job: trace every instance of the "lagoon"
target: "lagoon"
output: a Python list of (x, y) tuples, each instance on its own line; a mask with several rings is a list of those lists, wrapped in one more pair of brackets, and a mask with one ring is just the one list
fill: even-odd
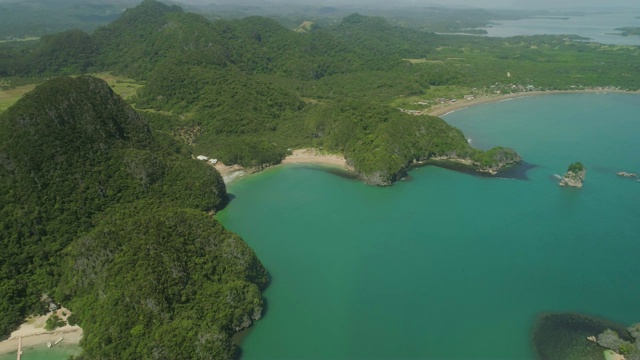
[(629, 11), (617, 13), (604, 13), (600, 12), (586, 13), (582, 15), (576, 15), (552, 17), (539, 17), (517, 20), (497, 20), (491, 25), (479, 28), (488, 31), (487, 36), (496, 37), (506, 37), (523, 35), (560, 34), (574, 34), (589, 38), (593, 41), (605, 44), (626, 45), (640, 45), (640, 36), (625, 36), (615, 35), (621, 33), (613, 29), (624, 27), (640, 27), (640, 19), (636, 18), (640, 13)]
[[(477, 148), (498, 145), (513, 146), (534, 168), (528, 171), (528, 180), (477, 177), (431, 166), (412, 170), (408, 179), (388, 188), (371, 187), (307, 165), (280, 166), (235, 182), (227, 188), (235, 199), (217, 216), (227, 228), (240, 234), (257, 254), (272, 275), (272, 283), (265, 293), (268, 310), (242, 343), (243, 359), (309, 358), (318, 359), (422, 358), (427, 359), (534, 359), (530, 334), (537, 315), (548, 312), (584, 312), (627, 324), (640, 321), (636, 265), (640, 248), (640, 181), (616, 176), (617, 171), (640, 172), (637, 137), (640, 132), (640, 96), (627, 94), (570, 94), (531, 97), (477, 106), (452, 113), (444, 119), (463, 130)], [(588, 170), (583, 190), (560, 188), (554, 175), (562, 173), (571, 162), (582, 161)]]

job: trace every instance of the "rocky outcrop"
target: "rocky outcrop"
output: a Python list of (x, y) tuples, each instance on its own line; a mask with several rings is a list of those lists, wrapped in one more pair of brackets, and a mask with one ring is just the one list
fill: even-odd
[(635, 340), (635, 344), (631, 341), (627, 341), (621, 338), (617, 332), (610, 329), (607, 329), (597, 336), (597, 343), (604, 348), (614, 351), (615, 353), (623, 355), (625, 360), (640, 360), (640, 348), (638, 344), (640, 332), (640, 324), (635, 324), (627, 329), (629, 335)]
[(618, 333), (610, 329), (606, 329), (606, 330), (597, 336), (596, 341), (599, 345), (605, 348), (613, 350), (619, 352), (626, 342), (619, 337)]
[(623, 177), (636, 178), (639, 176), (635, 173), (630, 173), (622, 171), (622, 172), (615, 173), (618, 174), (616, 175)]
[(582, 163), (577, 162), (570, 165), (567, 170), (559, 184), (561, 186), (567, 186), (580, 188), (583, 186), (583, 182), (586, 175), (586, 169)]
[(538, 360), (603, 360), (603, 347), (587, 338), (595, 339), (599, 334), (609, 329), (618, 334), (621, 340), (628, 342), (633, 340), (626, 330), (626, 326), (606, 320), (583, 314), (565, 313), (545, 314), (538, 316), (532, 336), (533, 344)]
[(377, 171), (370, 174), (361, 173), (357, 173), (358, 177), (362, 179), (366, 184), (377, 186), (391, 186), (395, 180), (397, 175), (389, 176), (389, 174), (383, 171)]
[(513, 149), (507, 148), (497, 147), (482, 153), (478, 153), (469, 157), (461, 157), (455, 154), (440, 156), (433, 156), (428, 159), (432, 161), (449, 161), (468, 166), (478, 172), (495, 175), (504, 168), (510, 166), (520, 163), (522, 159)]

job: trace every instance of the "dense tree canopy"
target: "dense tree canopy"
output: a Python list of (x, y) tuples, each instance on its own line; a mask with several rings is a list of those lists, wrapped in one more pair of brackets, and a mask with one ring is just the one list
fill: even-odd
[[(384, 18), (353, 14), (332, 25), (313, 26), (304, 31), (293, 31), (270, 19), (255, 16), (237, 20), (218, 19), (212, 22), (201, 16), (154, 0), (145, 0), (139, 6), (126, 10), (116, 21), (99, 29), (91, 36), (77, 32), (65, 33), (41, 40), (40, 45), (30, 50), (10, 48), (9, 54), (0, 58), (0, 73), (32, 75), (92, 71), (107, 71), (132, 77), (145, 83), (133, 100), (137, 107), (171, 114), (182, 120), (156, 124), (172, 135), (191, 134), (188, 144), (194, 152), (207, 154), (228, 163), (258, 168), (279, 162), (290, 148), (319, 145), (344, 153), (365, 180), (382, 174), (391, 181), (398, 178), (412, 161), (442, 153), (455, 154), (481, 167), (494, 168), (501, 166), (506, 158), (517, 159), (511, 150), (498, 148), (488, 153), (468, 149), (461, 152), (463, 136), (440, 141), (438, 152), (427, 146), (415, 146), (411, 133), (417, 127), (431, 133), (425, 138), (433, 139), (457, 131), (430, 118), (409, 118), (396, 112), (390, 105), (414, 108), (421, 102), (433, 103), (444, 96), (461, 97), (466, 94), (523, 91), (527, 89), (579, 89), (592, 86), (618, 86), (631, 89), (638, 86), (637, 48), (609, 47), (577, 41), (568, 36), (537, 36), (496, 39), (480, 37), (444, 36), (394, 25)], [(346, 132), (353, 131), (348, 138), (337, 132), (318, 132), (307, 124), (330, 122)], [(354, 118), (371, 117), (368, 127), (353, 127)], [(470, 19), (487, 17), (487, 12), (469, 12)], [(347, 103), (357, 111), (339, 111)], [(53, 60), (53, 67), (40, 66)], [(34, 66), (19, 67), (24, 62)]]
[[(236, 349), (229, 339), (232, 334), (248, 326), (261, 315), (262, 301), (260, 292), (268, 282), (266, 272), (253, 253), (240, 238), (226, 231), (205, 212), (221, 208), (228, 201), (225, 186), (214, 167), (190, 158), (190, 153), (184, 146), (150, 129), (144, 116), (132, 109), (101, 80), (93, 77), (56, 78), (39, 86), (0, 116), (0, 236), (4, 250), (0, 254), (0, 332), (7, 333), (28, 314), (41, 311), (41, 294), (48, 294), (76, 311), (78, 322), (86, 330), (82, 345), (88, 358), (113, 358), (144, 357), (156, 352), (163, 358), (233, 358)], [(197, 333), (201, 342), (181, 343), (177, 339), (190, 338)], [(159, 337), (168, 341), (159, 345)], [(136, 336), (122, 337), (126, 332)], [(113, 314), (123, 314), (114, 320)]]

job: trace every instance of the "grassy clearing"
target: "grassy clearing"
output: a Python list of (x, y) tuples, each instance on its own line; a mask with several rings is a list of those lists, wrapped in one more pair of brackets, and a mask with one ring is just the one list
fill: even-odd
[(416, 96), (406, 97), (400, 97), (393, 100), (390, 104), (392, 106), (406, 109), (419, 110), (431, 107), (438, 104), (441, 99), (455, 99), (459, 100), (464, 98), (465, 95), (476, 94), (475, 90), (468, 87), (452, 86), (434, 86), (425, 90), (424, 94)]
[(28, 37), (24, 38), (10, 39), (0, 40), (0, 43), (20, 42), (27, 41), (35, 41), (41, 39), (38, 37)]
[(3, 112), (11, 106), (22, 97), (22, 95), (30, 91), (35, 88), (36, 84), (31, 84), (29, 85), (25, 85), (10, 89), (6, 90), (0, 90), (0, 112)]
[(106, 81), (113, 90), (116, 93), (126, 100), (131, 99), (136, 93), (139, 88), (143, 87), (143, 84), (138, 83), (134, 80), (129, 78), (118, 76), (113, 75), (109, 73), (97, 73), (91, 75), (102, 79)]
[(432, 63), (443, 63), (443, 61), (441, 60), (436, 60), (418, 59), (404, 59), (402, 60), (407, 61), (413, 64)]

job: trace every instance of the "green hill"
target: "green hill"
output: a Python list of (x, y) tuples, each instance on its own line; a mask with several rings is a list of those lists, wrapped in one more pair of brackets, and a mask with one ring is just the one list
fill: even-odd
[[(191, 158), (188, 149), (161, 133), (153, 132), (144, 117), (130, 107), (101, 80), (91, 77), (63, 78), (43, 83), (0, 116), (0, 236), (4, 250), (0, 254), (0, 332), (5, 334), (29, 314), (42, 312), (41, 295), (46, 294), (70, 307), (86, 331), (82, 344), (86, 358), (116, 358), (145, 357), (152, 352), (165, 354), (164, 358), (232, 358), (237, 350), (228, 339), (260, 316), (262, 307), (261, 290), (267, 285), (267, 274), (253, 253), (240, 238), (226, 231), (205, 212), (218, 210), (228, 202), (224, 183), (214, 168)], [(203, 340), (197, 343), (158, 343), (158, 338), (178, 340), (196, 332)], [(113, 339), (114, 334), (138, 334), (132, 338)], [(126, 315), (114, 322), (113, 313)], [(155, 276), (156, 281), (149, 283), (150, 276)], [(193, 321), (204, 318), (210, 321)]]
[[(409, 118), (384, 104), (395, 98), (418, 96), (430, 87), (462, 81), (459, 69), (438, 64), (437, 69), (426, 71), (402, 60), (403, 56), (417, 57), (434, 50), (443, 40), (435, 35), (393, 26), (383, 18), (352, 14), (333, 27), (317, 27), (306, 33), (292, 31), (269, 19), (259, 17), (211, 22), (199, 15), (182, 12), (180, 7), (166, 5), (154, 0), (145, 0), (137, 7), (126, 10), (118, 20), (99, 29), (87, 41), (78, 41), (82, 33), (59, 34), (55, 38), (61, 45), (53, 48), (45, 40), (29, 55), (30, 64), (45, 64), (53, 58), (54, 67), (30, 66), (37, 73), (65, 73), (71, 69), (108, 71), (133, 77), (146, 83), (133, 100), (137, 107), (171, 113), (183, 120), (160, 126), (172, 134), (187, 132), (195, 135), (191, 143), (195, 151), (220, 159), (226, 164), (237, 164), (256, 169), (280, 162), (289, 148), (332, 145), (328, 149), (343, 152), (361, 177), (370, 184), (387, 185), (398, 179), (413, 162), (443, 153), (456, 154), (466, 161), (482, 153), (477, 150), (471, 151), (460, 132), (443, 122), (427, 118)], [(341, 144), (335, 142), (342, 137), (329, 132), (318, 132), (307, 124), (317, 122), (323, 108), (327, 108), (333, 127), (353, 131)], [(346, 103), (357, 104), (357, 110), (341, 113), (333, 111)], [(425, 139), (439, 143), (437, 151), (431, 146), (417, 146)], [(414, 139), (415, 126), (427, 132), (424, 138)], [(457, 138), (436, 139), (440, 134), (457, 133)], [(351, 126), (371, 114), (366, 126)], [(489, 166), (494, 156), (483, 156), (483, 167)], [(354, 139), (368, 139), (355, 146)], [(398, 127), (393, 119), (408, 125)], [(492, 164), (500, 167), (505, 164), (497, 161)]]

